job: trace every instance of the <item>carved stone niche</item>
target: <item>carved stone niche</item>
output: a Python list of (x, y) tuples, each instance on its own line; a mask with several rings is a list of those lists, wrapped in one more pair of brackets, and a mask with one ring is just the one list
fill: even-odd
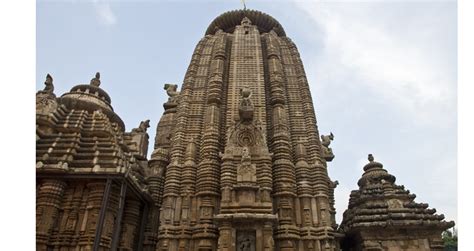
[(241, 158), (240, 162), (237, 166), (237, 184), (233, 185), (233, 190), (235, 198), (233, 202), (237, 203), (241, 207), (253, 207), (257, 201), (258, 193), (260, 188), (257, 184), (257, 171), (256, 164), (252, 163), (250, 152), (250, 147), (245, 146), (243, 147), (237, 147), (241, 153)]
[(304, 208), (303, 211), (304, 224), (310, 226), (312, 222), (311, 211), (310, 213), (310, 208)]
[(249, 149), (246, 147), (244, 147), (242, 153), (242, 158), (241, 163), (237, 168), (237, 182), (240, 183), (252, 183), (252, 184), (256, 183), (256, 165), (251, 163), (251, 158), (249, 153)]
[(401, 201), (397, 199), (391, 199), (387, 201), (388, 208), (393, 209), (399, 209), (403, 208), (403, 204), (402, 201)]
[(202, 206), (200, 209), (200, 218), (205, 219), (207, 219), (212, 218), (213, 212), (213, 208), (210, 206)]
[(236, 247), (236, 251), (256, 251), (256, 231), (254, 230), (237, 230)]

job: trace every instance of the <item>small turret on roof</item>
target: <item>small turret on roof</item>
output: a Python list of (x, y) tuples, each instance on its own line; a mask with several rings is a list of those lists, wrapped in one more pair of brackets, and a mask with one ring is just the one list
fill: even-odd
[(359, 247), (365, 250), (385, 250), (395, 247), (408, 246), (414, 250), (442, 250), (443, 244), (441, 240), (441, 232), (454, 226), (454, 221), (444, 222), (444, 215), (435, 214), (436, 210), (428, 208), (428, 204), (414, 202), (416, 195), (409, 192), (404, 186), (395, 184), (396, 178), (385, 170), (380, 162), (376, 162), (373, 155), (369, 153), (368, 157), (369, 163), (364, 166), (364, 173), (358, 182), (359, 189), (351, 191), (348, 209), (344, 213), (340, 229), (346, 236), (343, 246)]

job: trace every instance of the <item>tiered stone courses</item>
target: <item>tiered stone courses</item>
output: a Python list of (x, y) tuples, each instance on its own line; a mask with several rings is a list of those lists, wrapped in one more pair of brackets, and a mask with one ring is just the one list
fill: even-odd
[[(213, 21), (194, 51), (180, 91), (177, 84), (164, 84), (169, 99), (164, 104), (164, 112), (157, 124), (153, 151), (147, 160), (149, 119), (127, 133), (123, 122), (113, 110), (110, 98), (102, 88), (99, 72), (88, 84), (77, 85), (59, 98), (54, 94), (53, 78), (48, 74), (44, 89), (36, 94), (37, 144), (37, 250), (144, 250), (155, 251), (170, 250), (269, 251), (273, 250), (292, 251), (337, 251), (342, 247), (346, 250), (383, 250), (373, 248), (378, 246), (406, 250), (423, 245), (434, 250), (441, 247), (440, 232), (453, 224), (445, 222), (424, 204), (413, 203), (413, 196), (393, 184), (394, 178), (372, 161), (360, 182), (361, 190), (351, 195), (351, 204), (340, 229), (335, 221), (334, 192), (338, 182), (329, 179), (327, 165), (335, 156), (330, 146), (335, 134), (320, 135), (308, 83), (298, 51), (279, 23), (269, 15), (253, 10), (237, 10), (224, 13)], [(376, 188), (371, 188), (374, 177), (381, 176), (385, 183)], [(411, 235), (413, 229), (421, 230), (421, 234)]]
[(443, 250), (443, 243), (441, 239), (441, 233), (445, 230), (454, 226), (454, 222), (443, 221), (444, 215), (435, 214), (436, 210), (428, 208), (428, 204), (414, 202), (416, 195), (405, 189), (403, 185), (395, 185), (396, 178), (384, 169), (382, 164), (375, 161), (373, 155), (369, 154), (369, 163), (364, 166), (364, 173), (358, 182), (359, 189), (351, 192), (349, 203), (349, 207), (344, 213), (340, 229), (345, 235), (343, 246), (345, 250), (391, 250), (395, 251), (402, 250)]
[(147, 184), (149, 170), (147, 158), (148, 136), (147, 131), (149, 120), (144, 121), (130, 132), (125, 132), (124, 124), (118, 115), (114, 113), (110, 98), (104, 90), (100, 88), (100, 76), (98, 72), (90, 83), (76, 86), (59, 98), (55, 96), (52, 76), (48, 74), (45, 84), (45, 89), (36, 93), (36, 159), (37, 181), (37, 250), (107, 250), (120, 248), (122, 250), (135, 250), (144, 243), (140, 238), (143, 234), (142, 223), (147, 215), (146, 209), (153, 199), (148, 189), (154, 187)]

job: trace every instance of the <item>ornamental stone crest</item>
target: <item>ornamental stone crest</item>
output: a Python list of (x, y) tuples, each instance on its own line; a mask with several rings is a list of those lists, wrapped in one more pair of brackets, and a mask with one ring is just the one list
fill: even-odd
[(165, 89), (168, 96), (169, 96), (168, 101), (168, 102), (172, 103), (176, 103), (177, 101), (178, 95), (179, 97), (180, 92), (177, 91), (177, 89), (178, 85), (174, 84), (172, 84), (168, 83), (164, 85), (164, 89)]
[(36, 110), (37, 114), (47, 115), (49, 114), (58, 108), (58, 104), (56, 99), (56, 95), (54, 94), (54, 90), (53, 79), (50, 74), (47, 74), (45, 82), (45, 87), (42, 91), (38, 91), (36, 95)]
[(335, 157), (334, 156), (332, 149), (329, 146), (334, 139), (334, 136), (332, 132), (328, 135), (321, 135), (321, 141), (323, 157), (324, 157), (326, 161), (333, 161), (331, 160)]

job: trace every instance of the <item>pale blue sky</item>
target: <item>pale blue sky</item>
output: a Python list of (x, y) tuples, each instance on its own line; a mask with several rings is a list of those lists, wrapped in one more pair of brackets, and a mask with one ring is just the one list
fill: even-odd
[[(377, 161), (382, 162), (387, 170), (397, 177), (397, 183), (402, 184), (418, 196), (416, 201), (429, 203), (450, 220), (457, 220), (457, 139), (457, 32), (457, 5), (455, 1), (368, 1), (363, 2), (347, 1), (342, 2), (324, 1), (247, 1), (247, 8), (260, 10), (276, 18), (299, 49), (310, 84), (320, 132), (325, 134), (331, 131), (336, 135), (331, 147), (337, 157), (329, 165), (330, 177), (340, 183), (336, 191), (337, 222), (341, 221), (342, 212), (347, 206), (350, 190), (356, 189), (368, 153), (373, 153)], [(61, 95), (76, 84), (89, 82), (97, 70), (101, 72), (102, 88), (110, 94), (114, 109), (124, 121), (128, 130), (138, 125), (141, 120), (150, 119), (152, 128), (148, 131), (153, 142), (156, 125), (163, 111), (162, 104), (167, 98), (162, 85), (169, 82), (181, 84), (195, 46), (212, 20), (225, 11), (241, 8), (240, 0), (221, 1), (38, 1), (37, 6), (37, 89), (42, 89), (46, 73), (51, 73), (54, 79), (56, 95)]]

